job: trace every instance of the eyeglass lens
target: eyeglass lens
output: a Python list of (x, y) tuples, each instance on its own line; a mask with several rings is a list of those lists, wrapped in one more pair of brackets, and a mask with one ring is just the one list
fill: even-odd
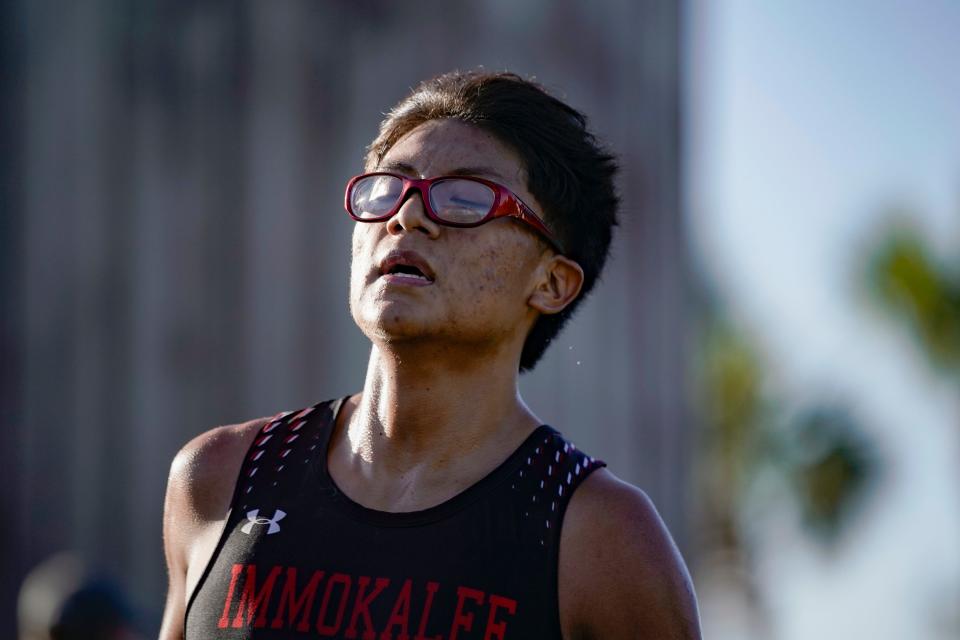
[(392, 209), (400, 195), (402, 188), (402, 181), (392, 176), (380, 175), (363, 178), (354, 184), (350, 196), (351, 205), (354, 215), (363, 218), (376, 218), (385, 215)]
[[(472, 223), (481, 220), (489, 213), (495, 202), (496, 194), (492, 189), (482, 184), (471, 180), (451, 178), (434, 182), (431, 186), (429, 194), (430, 205), (438, 217), (445, 221), (456, 223)], [(354, 184), (350, 197), (353, 212), (357, 217), (370, 219), (384, 216), (394, 208), (401, 193), (403, 184), (401, 179), (387, 175), (376, 175), (359, 180)]]

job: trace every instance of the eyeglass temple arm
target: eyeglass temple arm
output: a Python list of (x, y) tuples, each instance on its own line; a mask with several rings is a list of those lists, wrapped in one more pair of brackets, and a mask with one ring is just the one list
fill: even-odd
[(550, 230), (542, 219), (525, 204), (521, 200), (517, 199), (517, 207), (519, 216), (540, 230), (548, 240), (552, 243), (559, 253), (564, 253), (563, 249), (555, 235)]

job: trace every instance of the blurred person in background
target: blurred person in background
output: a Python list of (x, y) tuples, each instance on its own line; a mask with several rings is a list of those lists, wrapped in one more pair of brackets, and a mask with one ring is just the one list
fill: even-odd
[(518, 374), (531, 369), (602, 273), (616, 220), (615, 159), (594, 140), (583, 115), (516, 74), (450, 73), (422, 83), (387, 115), (367, 153), (365, 173), (348, 182), (345, 207), (355, 221), (349, 303), (353, 319), (372, 343), (364, 389), (357, 394), (203, 433), (184, 447), (172, 464), (165, 507), (164, 535), (170, 582), (162, 638), (338, 637), (349, 638), (700, 638), (698, 613), (687, 569), (652, 503), (641, 490), (623, 482), (537, 417), (518, 394)]
[(110, 579), (94, 575), (79, 557), (69, 551), (54, 555), (42, 562), (29, 573), (22, 584), (18, 600), (18, 636), (20, 640), (138, 640), (143, 638), (137, 616), (125, 593)]
[(51, 640), (137, 640), (145, 637), (138, 632), (132, 610), (124, 595), (114, 583), (103, 580), (92, 580), (84, 584), (67, 598), (58, 617), (51, 626), (50, 633)]

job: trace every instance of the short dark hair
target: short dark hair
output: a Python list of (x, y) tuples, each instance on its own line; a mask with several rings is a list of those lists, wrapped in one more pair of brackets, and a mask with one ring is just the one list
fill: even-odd
[(532, 369), (551, 342), (595, 284), (608, 257), (619, 201), (614, 182), (618, 167), (615, 157), (600, 145), (586, 125), (587, 119), (583, 114), (551, 95), (538, 83), (507, 72), (493, 73), (477, 70), (465, 72), (455, 71), (424, 81), (390, 111), (380, 125), (379, 134), (368, 148), (366, 162), (368, 166), (376, 165), (397, 141), (416, 127), (430, 120), (450, 118), (482, 128), (519, 154), (527, 177), (527, 187), (543, 207), (547, 224), (556, 235), (567, 257), (577, 262), (585, 272), (581, 294), (559, 313), (539, 316), (527, 337), (522, 351), (519, 369), (521, 373)]

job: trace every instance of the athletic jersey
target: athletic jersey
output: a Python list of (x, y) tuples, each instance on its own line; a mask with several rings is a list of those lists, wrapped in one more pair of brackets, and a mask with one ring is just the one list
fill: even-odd
[(558, 606), (558, 567), (560, 527), (570, 496), (588, 474), (606, 464), (585, 455), (548, 425), (540, 425), (507, 459), (474, 485), (439, 505), (415, 512), (383, 512), (361, 506), (342, 493), (328, 474), (326, 454), (336, 417), (346, 397), (273, 417), (256, 436), (242, 466), (222, 535), (186, 609), (185, 636), (188, 640), (315, 637), (378, 640), (526, 640), (561, 637)]

